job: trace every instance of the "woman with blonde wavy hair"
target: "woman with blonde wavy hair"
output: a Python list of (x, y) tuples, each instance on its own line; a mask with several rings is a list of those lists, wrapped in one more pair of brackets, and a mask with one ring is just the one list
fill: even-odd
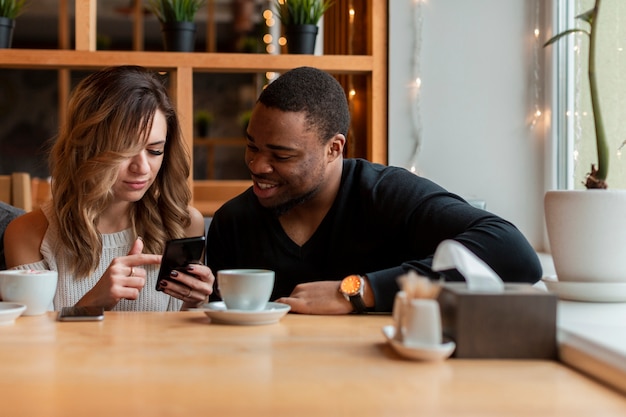
[(191, 196), (188, 180), (190, 172), (190, 154), (181, 136), (178, 118), (165, 87), (157, 74), (138, 66), (121, 66), (107, 68), (89, 75), (77, 85), (71, 96), (66, 119), (51, 150), (52, 200), (37, 210), (26, 214), (11, 222), (5, 233), (6, 266), (14, 269), (57, 270), (59, 278), (54, 303), (55, 311), (67, 306), (103, 306), (107, 309), (139, 311), (148, 310), (173, 310), (195, 307), (206, 301), (212, 291), (214, 277), (209, 268), (203, 265), (189, 265), (185, 272), (171, 271), (171, 280), (164, 281), (158, 292), (155, 288), (162, 253), (166, 240), (204, 235), (204, 220), (199, 211), (189, 205)]

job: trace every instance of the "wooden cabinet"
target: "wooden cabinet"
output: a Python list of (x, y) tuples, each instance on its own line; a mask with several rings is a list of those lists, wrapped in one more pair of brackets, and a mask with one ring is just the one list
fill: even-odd
[[(0, 68), (49, 69), (59, 69), (59, 85), (69, 89), (67, 70), (85, 70), (101, 68), (105, 66), (130, 64), (139, 65), (170, 73), (172, 95), (177, 103), (183, 134), (189, 144), (189, 148), (193, 150), (193, 73), (198, 72), (226, 73), (230, 72), (255, 73), (270, 71), (281, 72), (303, 65), (317, 67), (335, 75), (344, 86), (351, 102), (353, 121), (347, 156), (365, 158), (375, 162), (387, 163), (387, 0), (337, 0), (324, 19), (324, 56), (281, 54), (277, 55), (263, 54), (195, 52), (96, 51), (96, 0), (75, 1), (75, 19), (76, 45), (74, 49), (10, 49), (0, 50)], [(192, 181), (194, 186), (194, 203), (208, 216), (228, 197), (240, 191), (243, 181), (212, 180)], [(59, 101), (59, 113), (64, 114), (66, 97), (61, 97)], [(213, 198), (210, 191), (217, 188), (221, 191)]]

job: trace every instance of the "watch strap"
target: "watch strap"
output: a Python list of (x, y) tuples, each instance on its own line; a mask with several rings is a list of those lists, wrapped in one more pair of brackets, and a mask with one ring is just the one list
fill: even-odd
[(358, 294), (350, 296), (348, 298), (352, 305), (355, 313), (360, 314), (366, 313), (367, 312), (367, 308), (360, 292)]

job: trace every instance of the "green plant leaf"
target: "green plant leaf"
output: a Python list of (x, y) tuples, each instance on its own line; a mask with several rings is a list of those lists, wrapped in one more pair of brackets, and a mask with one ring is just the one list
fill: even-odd
[(147, 7), (162, 23), (169, 22), (184, 22), (182, 21), (192, 22), (199, 9), (205, 4), (206, 0), (149, 0)]
[(576, 15), (576, 19), (579, 19), (584, 21), (591, 25), (593, 24), (593, 19), (594, 9), (591, 9), (577, 16)]
[(333, 1), (325, 0), (274, 0), (275, 5), (279, 19), (283, 25), (290, 25), (317, 24), (324, 14), (334, 3)]
[(0, 0), (0, 17), (5, 17), (12, 20), (17, 18), (23, 11), (26, 5), (26, 0)]
[(587, 35), (587, 36), (591, 36), (589, 32), (585, 30), (576, 28), (578, 29), (570, 29), (560, 33), (554, 36), (544, 43), (544, 47), (545, 47), (555, 42), (561, 38), (570, 34), (575, 33), (583, 33)]

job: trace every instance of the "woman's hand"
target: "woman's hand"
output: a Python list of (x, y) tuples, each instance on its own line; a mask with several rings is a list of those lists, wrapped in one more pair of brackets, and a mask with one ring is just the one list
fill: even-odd
[[(170, 280), (162, 280), (159, 289), (171, 296), (183, 301), (182, 310), (199, 307), (208, 302), (208, 297), (212, 294), (215, 278), (209, 267), (201, 264), (189, 264), (184, 271), (178, 270), (174, 270), (170, 272)], [(189, 206), (188, 208), (191, 219), (191, 224), (186, 230), (186, 237), (205, 235), (205, 221), (203, 216), (196, 208)]]
[(81, 306), (93, 305), (94, 306), (102, 306), (108, 310), (113, 309), (121, 299), (134, 300), (138, 298), (139, 293), (145, 285), (147, 273), (145, 269), (140, 267), (140, 265), (160, 264), (161, 260), (161, 255), (142, 254), (143, 246), (143, 242), (139, 237), (135, 242), (128, 255), (115, 258), (111, 263), (96, 285), (88, 292), (84, 296), (76, 305)]
[(184, 272), (173, 270), (170, 274), (171, 280), (161, 280), (160, 289), (167, 294), (183, 301), (182, 309), (196, 308), (207, 302), (209, 296), (213, 291), (213, 286), (215, 279), (213, 274), (209, 267), (201, 264), (188, 264)]

